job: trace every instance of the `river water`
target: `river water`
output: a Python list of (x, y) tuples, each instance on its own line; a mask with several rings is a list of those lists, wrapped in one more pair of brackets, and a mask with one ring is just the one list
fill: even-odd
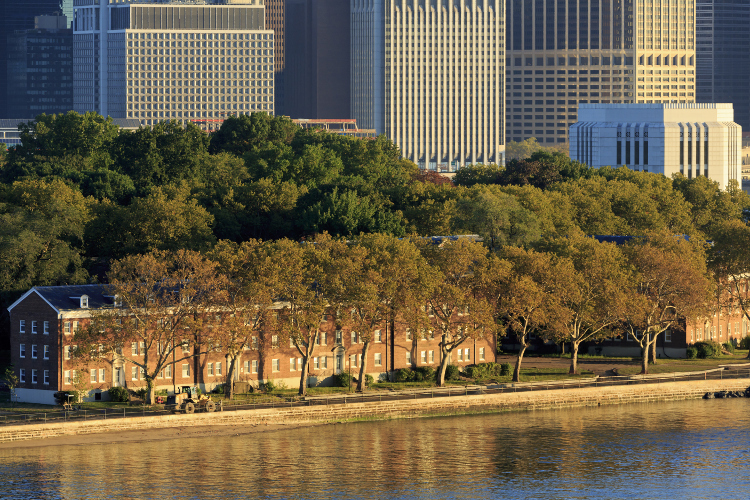
[(743, 499), (750, 498), (750, 400), (741, 399), (636, 404), (590, 408), (342, 424), (227, 437), (209, 437), (105, 445), (57, 446), (0, 450), (0, 498), (125, 499), (203, 498), (396, 499), (472, 499), (477, 498), (632, 499)]

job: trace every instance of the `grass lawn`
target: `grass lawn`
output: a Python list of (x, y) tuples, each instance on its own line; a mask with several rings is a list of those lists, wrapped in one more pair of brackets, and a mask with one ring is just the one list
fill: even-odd
[[(704, 359), (659, 359), (656, 364), (649, 365), (649, 374), (664, 373), (700, 371), (715, 369), (721, 365), (742, 364), (750, 362), (746, 357), (748, 351), (736, 351), (735, 355), (724, 355), (718, 358)], [(640, 361), (639, 359), (637, 365), (626, 367), (619, 370), (620, 375), (634, 375), (641, 373)]]

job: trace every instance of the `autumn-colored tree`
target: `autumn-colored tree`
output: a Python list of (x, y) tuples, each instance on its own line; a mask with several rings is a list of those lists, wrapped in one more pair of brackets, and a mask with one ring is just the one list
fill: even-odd
[(494, 334), (495, 323), (489, 304), (484, 296), (476, 292), (477, 270), (486, 264), (487, 250), (485, 246), (468, 238), (461, 238), (454, 241), (448, 240), (438, 244), (429, 239), (419, 241), (418, 246), (427, 263), (433, 269), (424, 274), (421, 280), (423, 292), (411, 293), (403, 313), (414, 332), (420, 335), (430, 335), (434, 328), (440, 337), (440, 364), (437, 375), (437, 386), (445, 385), (445, 373), (451, 353), (469, 339), (483, 338)]
[(571, 342), (571, 357), (570, 374), (577, 373), (578, 352), (581, 343), (602, 338), (621, 318), (627, 295), (630, 276), (626, 260), (618, 247), (612, 243), (600, 243), (594, 238), (585, 235), (577, 230), (567, 237), (558, 239), (551, 243), (549, 249), (572, 264), (557, 267), (561, 272), (566, 271), (568, 275), (558, 275), (558, 297), (562, 306), (568, 310), (565, 321), (557, 323), (563, 328), (557, 334), (566, 342)]
[(624, 328), (640, 345), (642, 352), (642, 374), (648, 374), (649, 350), (654, 347), (659, 334), (676, 327), (682, 318), (691, 319), (707, 316), (712, 294), (712, 284), (708, 276), (705, 254), (702, 243), (695, 240), (688, 241), (683, 235), (674, 235), (668, 232), (651, 232), (643, 238), (634, 239), (622, 249), (634, 271), (630, 287), (637, 293), (629, 295), (624, 316)]
[(572, 263), (559, 259), (551, 253), (539, 252), (516, 247), (503, 247), (499, 253), (501, 258), (491, 263), (483, 277), (482, 288), (493, 306), (497, 316), (515, 336), (521, 347), (517, 355), (513, 378), (515, 382), (520, 381), (521, 364), (527, 347), (530, 334), (544, 327), (557, 332), (568, 319), (570, 312), (562, 303), (559, 292), (572, 273)]
[(164, 368), (205, 353), (201, 330), (204, 325), (196, 312), (208, 308), (219, 292), (216, 265), (196, 252), (180, 250), (176, 252), (155, 251), (149, 254), (129, 256), (112, 264), (107, 289), (113, 300), (112, 306), (92, 311), (92, 319), (89, 326), (78, 331), (73, 339), (78, 348), (71, 353), (80, 361), (109, 355), (140, 368), (145, 377), (149, 405), (154, 403), (154, 381)]
[(267, 246), (257, 240), (249, 240), (239, 245), (222, 239), (207, 256), (218, 265), (218, 271), (222, 277), (220, 284), (222, 292), (214, 307), (221, 313), (221, 321), (211, 327), (210, 340), (215, 349), (221, 349), (225, 354), (227, 361), (227, 369), (224, 395), (229, 399), (233, 399), (235, 374), (243, 351), (253, 347), (253, 337), (258, 338), (263, 336), (264, 329), (272, 315), (273, 295), (273, 274), (268, 270)]

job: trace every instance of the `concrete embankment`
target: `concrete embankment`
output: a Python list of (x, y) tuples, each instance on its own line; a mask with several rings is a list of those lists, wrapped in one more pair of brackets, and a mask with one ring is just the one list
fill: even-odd
[(449, 397), (426, 399), (340, 404), (334, 405), (235, 411), (187, 415), (183, 414), (80, 422), (67, 422), (0, 427), (0, 443), (4, 443), (60, 437), (163, 429), (229, 426), (316, 425), (357, 420), (375, 420), (527, 410), (534, 410), (633, 403), (699, 399), (707, 392), (726, 391), (742, 391), (749, 386), (748, 378), (723, 380), (691, 381), (656, 384), (573, 389)]

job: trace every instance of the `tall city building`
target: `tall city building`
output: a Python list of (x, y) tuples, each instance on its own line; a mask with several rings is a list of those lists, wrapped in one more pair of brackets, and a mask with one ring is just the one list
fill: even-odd
[(508, 29), (507, 90), (507, 140), (518, 141), (533, 137), (543, 144), (567, 142), (568, 127), (577, 120), (577, 111), (579, 103), (686, 103), (695, 102), (695, 5), (693, 0), (621, 0), (507, 0)]
[(351, 0), (351, 113), (360, 127), (376, 129), (378, 133), (384, 133), (401, 148), (403, 156), (426, 168), (450, 171), (467, 164), (502, 162), (504, 157), (504, 130), (505, 4), (500, 0)]
[(10, 54), (8, 43), (8, 37), (18, 31), (30, 30), (35, 28), (35, 16), (52, 15), (59, 12), (61, 8), (60, 0), (0, 0), (0, 118), (18, 118), (9, 115), (8, 103), (16, 97), (8, 94), (8, 58)]
[(73, 109), (73, 31), (66, 28), (68, 25), (66, 16), (38, 16), (36, 20), (36, 29), (15, 32), (8, 35), (8, 94), (13, 97), (7, 101), (8, 115), (18, 118), (25, 117), (35, 117), (41, 113), (50, 114), (65, 113)]
[(296, 118), (325, 119), (349, 119), (351, 115), (350, 100), (350, 0), (287, 0), (285, 8), (286, 29), (285, 50), (284, 91), (279, 113)]
[(285, 48), (285, 20), (286, 0), (261, 0), (265, 7), (265, 28), (274, 31), (274, 70), (275, 94), (277, 104), (281, 104), (283, 100), (285, 60), (286, 53)]
[(582, 104), (579, 109), (579, 121), (570, 127), (570, 157), (595, 168), (606, 166), (624, 166), (637, 171), (659, 173), (670, 177), (678, 172), (688, 178), (704, 176), (718, 183), (725, 190), (731, 181), (741, 182), (741, 140), (742, 128), (733, 121), (733, 104), (725, 103), (639, 103), (635, 104)]
[(264, 27), (264, 7), (259, 0), (128, 0), (76, 0), (74, 35), (74, 109), (80, 112), (95, 111), (105, 116), (138, 119), (142, 125), (152, 125), (163, 120), (173, 119), (184, 123), (191, 121), (206, 129), (217, 129), (226, 116), (263, 112), (274, 114), (274, 33)]
[(746, 130), (750, 130), (750, 32), (747, 28), (750, 24), (750, 0), (696, 0), (696, 102), (707, 103), (717, 102), (734, 103), (735, 121)]

